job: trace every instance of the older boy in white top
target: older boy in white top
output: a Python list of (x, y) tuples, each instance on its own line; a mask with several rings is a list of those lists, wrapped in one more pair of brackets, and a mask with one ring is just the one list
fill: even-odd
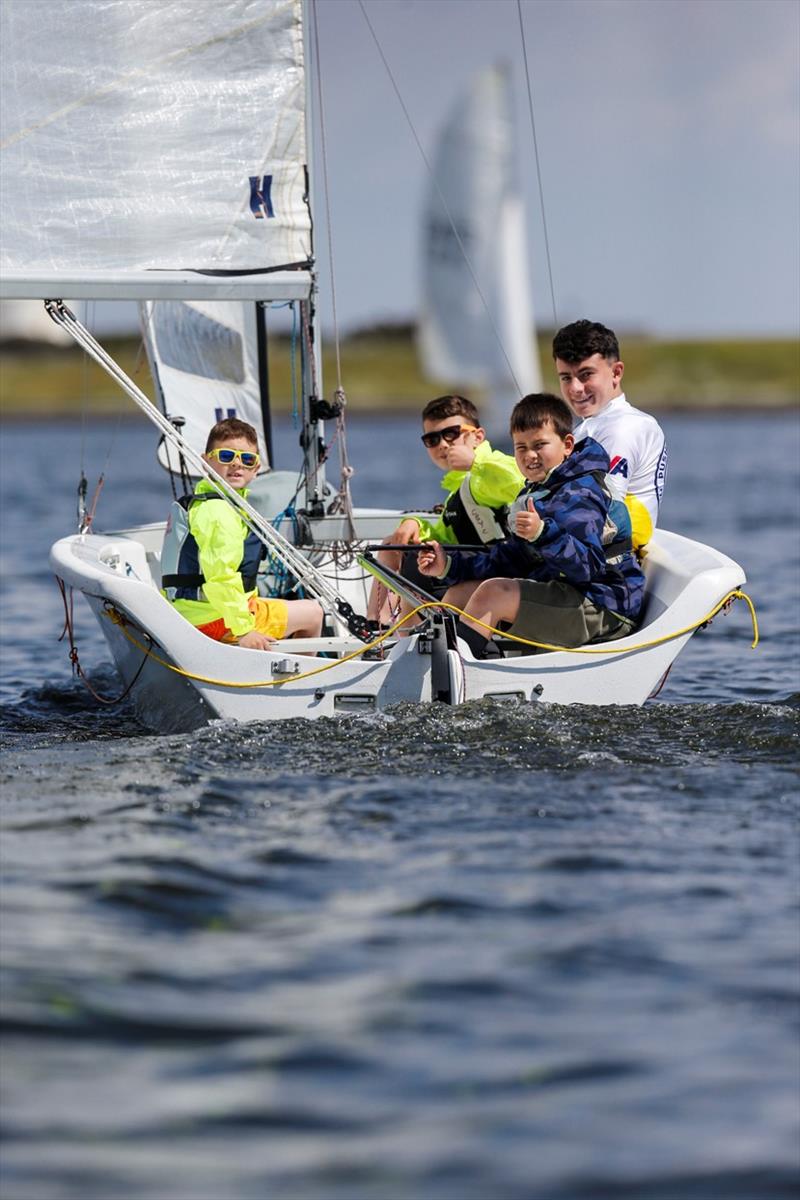
[(666, 475), (667, 455), (664, 434), (655, 418), (631, 406), (620, 388), (625, 367), (619, 358), (619, 345), (614, 332), (599, 323), (580, 320), (560, 329), (553, 340), (553, 353), (562, 396), (579, 421), (573, 433), (577, 442), (589, 435), (600, 443), (608, 453), (611, 465), (607, 481), (615, 498), (623, 499), (627, 493), (635, 496), (646, 506), (655, 527)]

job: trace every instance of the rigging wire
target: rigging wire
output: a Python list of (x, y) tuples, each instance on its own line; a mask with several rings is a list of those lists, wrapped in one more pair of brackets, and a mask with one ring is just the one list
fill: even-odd
[(558, 328), (559, 324), (555, 294), (547, 221), (537, 137), (535, 124), (531, 82), (521, 4), (521, 0), (517, 0), (517, 7), (522, 47), (529, 112), (532, 135), (543, 230), (547, 266), (554, 323), (554, 328)]
[(487, 319), (509, 372), (510, 377), (519, 393), (524, 394), (516, 377), (505, 347), (485, 296), (481, 288), (474, 268), (454, 219), (421, 141), (376, 33), (366, 11), (363, 0), (358, 0), (360, 9), (396, 95), (410, 130), (459, 248), (485, 312)]
[[(86, 476), (86, 442), (88, 403), (90, 389), (89, 376), (89, 355), (84, 348), (82, 356), (80, 465), (80, 477), (78, 487), (77, 520), (79, 533), (88, 533), (91, 529), (100, 495), (105, 482), (105, 476), (116, 441), (121, 421), (121, 411), (118, 415), (107, 447), (104, 461), (91, 500), (87, 508), (88, 480)], [(87, 300), (83, 319), (90, 328), (95, 322), (95, 301)]]

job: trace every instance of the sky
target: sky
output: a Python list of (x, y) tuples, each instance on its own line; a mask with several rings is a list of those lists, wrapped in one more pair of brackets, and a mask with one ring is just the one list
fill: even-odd
[[(363, 0), (424, 152), (430, 159), (440, 127), (475, 73), (498, 60), (511, 65), (535, 315), (546, 328), (586, 315), (619, 329), (665, 336), (791, 336), (800, 330), (800, 4), (791, 0), (521, 0), (545, 208), (540, 205), (516, 0)], [(357, 0), (319, 0), (318, 12), (338, 324), (342, 333), (378, 322), (412, 320), (419, 302), (421, 209), (428, 182), (426, 167)], [(317, 206), (323, 330), (331, 326), (330, 284), (323, 209)], [(555, 315), (547, 266), (545, 219), (551, 260)]]
[[(613, 326), (671, 336), (798, 334), (800, 328), (800, 6), (793, 0), (525, 0), (522, 8), (558, 324), (585, 315)], [(420, 269), (419, 226), (428, 173), (356, 0), (320, 0), (319, 17), (338, 316), (341, 327), (409, 317), (418, 304)], [(554, 324), (516, 0), (363, 0), (423, 148), (430, 159), (438, 130), (474, 73), (494, 61), (507, 60), (513, 72), (535, 312), (540, 325)]]

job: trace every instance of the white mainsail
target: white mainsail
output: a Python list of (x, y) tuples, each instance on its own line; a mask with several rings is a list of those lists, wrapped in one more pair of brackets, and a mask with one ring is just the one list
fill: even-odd
[(510, 81), (506, 68), (497, 65), (481, 72), (456, 105), (440, 136), (425, 209), (423, 240), (423, 291), (418, 340), (424, 372), (432, 379), (476, 385), (487, 390), (485, 423), (507, 427), (508, 405), (525, 393), (541, 390), (541, 374), (535, 348), (523, 206), (517, 175)]
[(306, 99), (301, 0), (227, 0), (219, 4), (194, 0), (68, 0), (62, 3), (3, 0), (0, 9), (2, 92), (0, 110), (0, 270), (4, 295), (136, 298), (209, 295), (299, 298), (309, 295), (311, 230), (307, 201), (305, 109)]

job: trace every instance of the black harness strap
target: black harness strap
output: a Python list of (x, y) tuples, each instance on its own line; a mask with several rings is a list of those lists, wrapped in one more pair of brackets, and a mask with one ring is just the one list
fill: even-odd
[[(202, 574), (171, 574), (162, 577), (162, 588), (202, 588), (206, 581)], [(257, 577), (241, 578), (245, 593), (254, 590), (257, 585)]]

